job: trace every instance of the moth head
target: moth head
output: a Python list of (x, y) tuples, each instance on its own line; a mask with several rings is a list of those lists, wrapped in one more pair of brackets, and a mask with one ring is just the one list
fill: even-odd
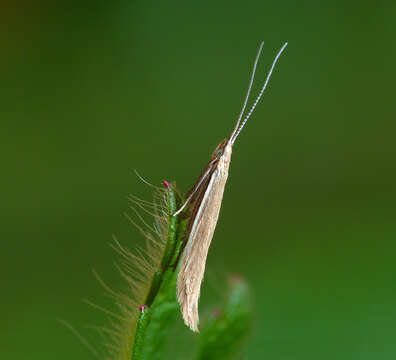
[(224, 139), (215, 149), (212, 154), (212, 159), (220, 159), (224, 153), (224, 150), (227, 145), (229, 141), (229, 139)]

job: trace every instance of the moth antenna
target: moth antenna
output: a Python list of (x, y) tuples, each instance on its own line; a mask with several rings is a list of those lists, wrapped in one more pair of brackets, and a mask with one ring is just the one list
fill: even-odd
[(253, 67), (249, 84), (247, 93), (246, 94), (244, 100), (243, 106), (242, 108), (235, 127), (230, 137), (230, 139), (232, 139), (237, 131), (239, 127), (241, 119), (242, 119), (244, 111), (245, 111), (248, 100), (254, 80), (257, 64), (260, 56), (265, 42), (261, 42), (260, 46), (255, 59)]
[(231, 138), (231, 145), (233, 145), (236, 139), (250, 117), (258, 103), (264, 92), (266, 88), (273, 71), (276, 64), (280, 56), (286, 47), (287, 46), (287, 42), (286, 42), (277, 54), (272, 64), (270, 69), (263, 86), (260, 92), (252, 106), (247, 114), (236, 132), (234, 132), (232, 137)]

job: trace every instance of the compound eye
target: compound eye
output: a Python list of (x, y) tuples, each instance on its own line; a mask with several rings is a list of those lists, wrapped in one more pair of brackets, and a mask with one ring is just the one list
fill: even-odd
[(219, 157), (221, 157), (223, 154), (223, 149), (218, 149), (216, 152), (216, 156)]

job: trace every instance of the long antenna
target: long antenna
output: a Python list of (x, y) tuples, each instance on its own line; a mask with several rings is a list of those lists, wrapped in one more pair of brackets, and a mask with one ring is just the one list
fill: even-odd
[(245, 96), (243, 106), (240, 114), (235, 127), (230, 137), (231, 140), (239, 127), (240, 123), (240, 122), (243, 116), (248, 100), (250, 94), (254, 79), (255, 75), (255, 73), (258, 61), (264, 45), (264, 42), (261, 42), (260, 46), (255, 59), (253, 67), (249, 84), (248, 90)]
[[(231, 138), (231, 145), (233, 145), (236, 139), (250, 117), (258, 103), (266, 88), (273, 71), (276, 64), (280, 56), (286, 47), (287, 45), (287, 41), (282, 47), (276, 56), (273, 62), (266, 79), (262, 88), (260, 92), (252, 106), (242, 122), (242, 123), (236, 132), (234, 130), (234, 132)], [(238, 123), (239, 125), (239, 121), (238, 119)]]

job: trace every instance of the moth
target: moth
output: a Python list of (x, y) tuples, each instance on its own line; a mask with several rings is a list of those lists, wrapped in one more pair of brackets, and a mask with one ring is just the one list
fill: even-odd
[(203, 279), (208, 250), (213, 237), (221, 206), (225, 186), (227, 181), (233, 146), (238, 136), (253, 112), (265, 90), (274, 68), (287, 43), (285, 43), (277, 54), (274, 60), (264, 83), (256, 99), (245, 116), (244, 114), (251, 90), (258, 61), (264, 44), (262, 41), (255, 59), (248, 88), (239, 117), (231, 134), (218, 145), (214, 151), (210, 160), (202, 172), (191, 190), (187, 193), (185, 203), (172, 215), (176, 216), (181, 213), (189, 203), (191, 215), (187, 226), (185, 246), (181, 258), (177, 282), (177, 297), (185, 324), (197, 333), (199, 320), (198, 305), (201, 284)]

